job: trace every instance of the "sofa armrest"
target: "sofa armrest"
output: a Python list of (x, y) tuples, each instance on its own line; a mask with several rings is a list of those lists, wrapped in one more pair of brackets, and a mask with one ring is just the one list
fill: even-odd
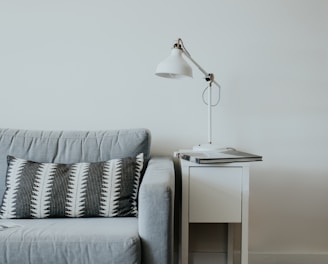
[(139, 225), (139, 233), (142, 245), (142, 264), (169, 264), (173, 263), (173, 247), (174, 209), (175, 177), (173, 161), (169, 158), (161, 158), (157, 157), (150, 160), (142, 181), (139, 192), (139, 217), (138, 221)]

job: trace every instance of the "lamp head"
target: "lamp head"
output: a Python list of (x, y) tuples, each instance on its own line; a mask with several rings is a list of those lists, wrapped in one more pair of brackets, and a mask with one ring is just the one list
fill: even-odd
[(174, 45), (174, 46), (169, 57), (168, 57), (160, 63), (158, 65), (155, 74), (161, 77), (177, 79), (187, 77), (192, 77), (192, 69), (184, 59), (182, 55), (183, 51), (180, 45)]

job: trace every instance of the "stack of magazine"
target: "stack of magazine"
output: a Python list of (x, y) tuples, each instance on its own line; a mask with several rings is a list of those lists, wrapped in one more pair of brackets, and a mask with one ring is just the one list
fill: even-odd
[(262, 161), (262, 156), (252, 154), (244, 152), (242, 152), (232, 148), (226, 148), (216, 151), (191, 151), (193, 150), (180, 151), (176, 153), (177, 157), (182, 159), (201, 164), (226, 163), (237, 162), (247, 162)]

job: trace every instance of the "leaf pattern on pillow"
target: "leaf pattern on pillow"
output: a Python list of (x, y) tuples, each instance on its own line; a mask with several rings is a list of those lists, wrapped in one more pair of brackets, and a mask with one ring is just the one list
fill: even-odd
[(11, 163), (8, 167), (8, 175), (6, 181), (7, 188), (3, 198), (4, 201), (7, 201), (4, 203), (3, 201), (1, 209), (1, 214), (2, 218), (15, 218), (16, 216), (16, 212), (14, 209), (16, 204), (16, 200), (17, 192), (19, 188), (20, 178), (22, 175), (22, 171), (27, 161), (25, 160), (13, 158), (15, 162)]
[(45, 164), (41, 164), (35, 178), (33, 189), (31, 205), (31, 216), (34, 218), (44, 218), (50, 216), (50, 207), (51, 191), (54, 174), (56, 168), (56, 164), (47, 163), (43, 163)]

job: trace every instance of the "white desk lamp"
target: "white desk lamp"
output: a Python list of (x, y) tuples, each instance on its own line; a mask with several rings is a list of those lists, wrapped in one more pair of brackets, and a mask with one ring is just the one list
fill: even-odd
[[(185, 77), (192, 77), (192, 69), (184, 59), (182, 55), (183, 54), (204, 74), (206, 82), (208, 83), (208, 87), (204, 90), (203, 94), (203, 102), (207, 105), (208, 109), (208, 143), (199, 145), (192, 148), (195, 150), (214, 150), (221, 149), (219, 146), (212, 144), (212, 107), (217, 106), (220, 100), (220, 95), (221, 87), (214, 79), (213, 73), (207, 73), (191, 56), (184, 46), (182, 40), (179, 38), (173, 47), (170, 56), (164, 60), (157, 66), (155, 74), (161, 77), (168, 78), (179, 79)], [(216, 103), (212, 105), (212, 84), (215, 84), (219, 91), (219, 97)], [(208, 95), (207, 102), (205, 101), (204, 96), (207, 89), (208, 91)]]

